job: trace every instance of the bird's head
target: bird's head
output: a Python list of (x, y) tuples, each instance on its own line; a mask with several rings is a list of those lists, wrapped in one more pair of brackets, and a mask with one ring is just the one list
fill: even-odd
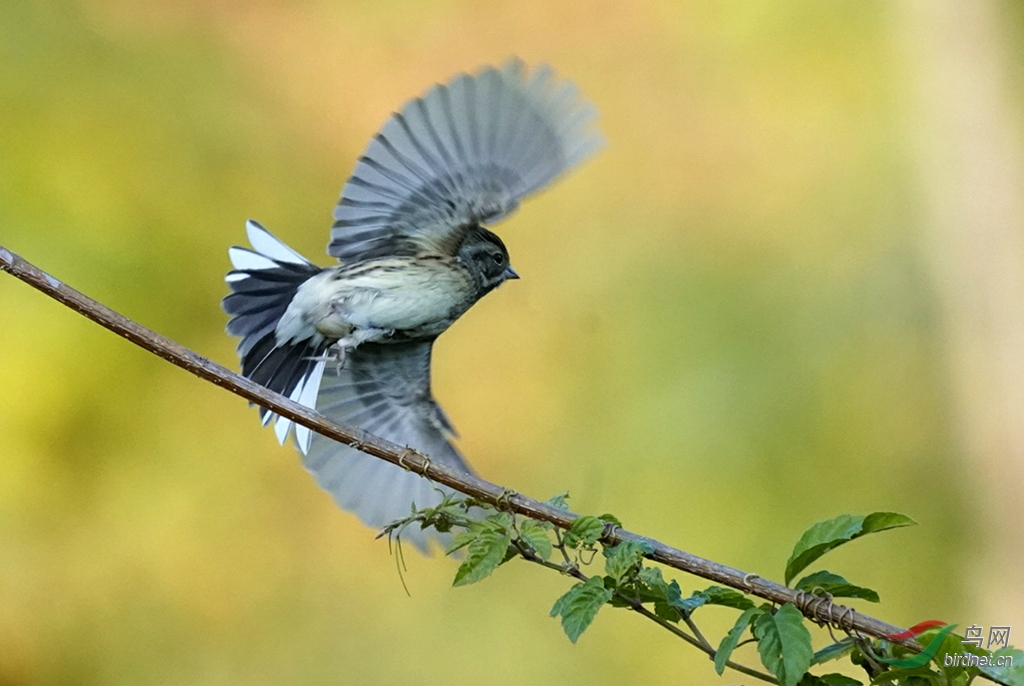
[(468, 234), (458, 252), (458, 257), (466, 266), (475, 279), (479, 298), (508, 279), (518, 279), (519, 275), (510, 267), (508, 251), (498, 236), (485, 228), (476, 226)]

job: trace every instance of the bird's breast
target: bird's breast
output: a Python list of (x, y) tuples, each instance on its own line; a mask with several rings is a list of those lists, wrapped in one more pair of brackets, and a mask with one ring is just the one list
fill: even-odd
[(392, 258), (340, 268), (333, 274), (326, 297), (330, 302), (330, 312), (317, 327), (342, 328), (347, 325), (359, 328), (387, 329), (404, 333), (406, 337), (436, 336), (449, 327), (473, 303), (474, 285), (469, 273), (453, 258), (438, 256), (432, 257)]

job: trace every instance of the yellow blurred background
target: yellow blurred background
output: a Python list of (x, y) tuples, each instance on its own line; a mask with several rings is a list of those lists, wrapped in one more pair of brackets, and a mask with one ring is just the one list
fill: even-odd
[[(921, 525), (859, 541), (825, 558), (827, 568), (880, 592), (883, 604), (860, 609), (902, 626), (926, 619), (1013, 627), (1011, 643), (1024, 644), (1021, 555), (1024, 526), (1024, 155), (1024, 7), (1012, 2), (583, 2), (243, 1), (3, 0), (0, 4), (0, 244), (126, 315), (234, 369), (237, 363), (221, 310), (229, 245), (244, 243), (244, 221), (251, 216), (321, 265), (336, 196), (366, 142), (391, 111), (438, 80), (514, 55), (551, 64), (595, 101), (610, 145), (601, 155), (498, 227), (523, 278), (488, 296), (441, 338), (435, 354), (435, 392), (462, 434), (460, 446), (484, 477), (537, 498), (569, 490), (576, 512), (614, 512), (626, 526), (705, 557), (780, 581), (788, 551), (808, 524), (841, 513), (895, 509)], [(717, 678), (706, 657), (629, 612), (605, 610), (575, 647), (546, 613), (568, 580), (524, 564), (510, 564), (476, 587), (451, 589), (456, 562), (408, 555), (407, 598), (386, 545), (334, 505), (244, 402), (141, 351), (4, 275), (0, 280), (0, 684), (738, 683), (738, 673)], [(706, 632), (718, 641), (735, 612), (703, 609)], [(682, 576), (686, 593), (706, 582)]]

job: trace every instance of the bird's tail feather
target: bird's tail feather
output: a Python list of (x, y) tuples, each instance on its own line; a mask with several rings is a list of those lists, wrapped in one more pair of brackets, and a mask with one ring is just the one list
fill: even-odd
[[(231, 335), (239, 337), (238, 351), (244, 376), (303, 405), (314, 408), (324, 368), (325, 345), (308, 339), (300, 342), (278, 345), (275, 328), (302, 284), (321, 270), (250, 219), (246, 226), (248, 239), (253, 249), (233, 246), (228, 252), (234, 269), (227, 274), (226, 280), (232, 292), (221, 303), (231, 318), (226, 328)], [(261, 416), (264, 426), (275, 419), (275, 434), (283, 445), (294, 423), (261, 407)], [(304, 454), (308, 449), (312, 433), (304, 427), (295, 426), (296, 442)]]

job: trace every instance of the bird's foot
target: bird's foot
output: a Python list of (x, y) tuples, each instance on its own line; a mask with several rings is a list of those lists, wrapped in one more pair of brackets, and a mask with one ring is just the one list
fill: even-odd
[(341, 347), (336, 344), (325, 350), (322, 354), (312, 357), (305, 358), (310, 361), (323, 362), (326, 364), (331, 363), (335, 364), (335, 371), (336, 375), (340, 373), (344, 366), (347, 356), (348, 347)]
[(306, 358), (311, 361), (334, 363), (336, 374), (340, 374), (347, 360), (348, 354), (364, 342), (378, 342), (392, 337), (395, 333), (395, 329), (375, 328), (366, 328), (364, 329), (357, 329), (337, 341), (318, 356)]

